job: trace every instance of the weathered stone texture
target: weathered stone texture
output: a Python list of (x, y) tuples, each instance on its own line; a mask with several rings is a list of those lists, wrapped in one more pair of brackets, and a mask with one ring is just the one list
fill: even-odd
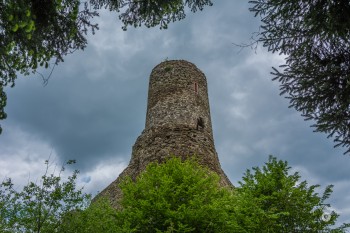
[(204, 75), (196, 66), (191, 63), (183, 61), (168, 61), (160, 64), (154, 68), (150, 76), (146, 122), (145, 129), (167, 125), (171, 127), (181, 125), (195, 128), (199, 117), (203, 118), (205, 125), (204, 129), (212, 136), (212, 128), (211, 123), (206, 79)]
[(123, 177), (130, 176), (134, 179), (140, 174), (150, 162), (161, 162), (170, 156), (180, 156), (184, 158), (195, 155), (200, 163), (214, 171), (220, 175), (222, 185), (232, 185), (221, 168), (214, 145), (210, 113), (206, 77), (194, 64), (181, 60), (165, 61), (155, 67), (152, 72), (150, 77), (146, 121), (145, 129), (135, 142), (132, 151), (132, 156), (129, 165), (120, 175), (120, 176), (98, 195), (109, 197), (114, 205), (117, 206), (117, 201), (121, 196), (121, 191), (118, 186)]

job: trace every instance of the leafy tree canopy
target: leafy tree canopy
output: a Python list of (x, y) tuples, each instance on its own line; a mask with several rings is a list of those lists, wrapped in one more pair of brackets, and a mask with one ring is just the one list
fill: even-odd
[(256, 40), (260, 42), (272, 52), (277, 52), (286, 56), (286, 64), (279, 67), (283, 70), (273, 69), (273, 79), (280, 82), (281, 95), (285, 95), (290, 101), (290, 106), (301, 112), (306, 120), (314, 120), (315, 131), (324, 132), (335, 139), (336, 146), (346, 147), (345, 153), (350, 153), (350, 34), (350, 1), (324, 0), (306, 1), (298, 0), (294, 1), (282, 0), (278, 1), (270, 0), (255, 0), (248, 2), (253, 5), (250, 9), (256, 16), (260, 16), (262, 24)]
[(87, 209), (66, 213), (61, 219), (61, 223), (56, 232), (65, 233), (126, 233), (131, 233), (129, 226), (124, 226), (120, 218), (116, 209), (112, 207), (108, 199), (101, 198), (101, 199), (91, 203)]
[(234, 223), (233, 219), (229, 212), (232, 204), (232, 193), (230, 189), (220, 187), (218, 175), (201, 166), (193, 159), (181, 161), (181, 158), (174, 157), (162, 164), (153, 163), (149, 164), (144, 172), (134, 181), (127, 177), (120, 186), (123, 193), (123, 197), (120, 201), (120, 209), (117, 210), (112, 208), (108, 200), (101, 198), (94, 202), (87, 210), (75, 215), (67, 222), (67, 226), (62, 225), (64, 229), (72, 229), (66, 233), (111, 232), (185, 232), (235, 232)]
[(297, 172), (290, 176), (287, 162), (279, 161), (273, 157), (261, 168), (253, 168), (253, 173), (248, 169), (238, 187), (220, 187), (218, 175), (201, 166), (194, 160), (183, 161), (175, 157), (162, 164), (151, 163), (135, 182), (128, 178), (123, 181), (121, 185), (123, 196), (120, 202), (120, 209), (113, 208), (107, 199), (99, 199), (86, 208), (90, 200), (89, 196), (76, 189), (75, 183), (77, 172), (70, 176), (67, 181), (63, 181), (59, 175), (43, 175), (41, 184), (30, 183), (20, 192), (15, 191), (10, 181), (5, 181), (0, 187), (0, 232), (38, 232), (84, 233), (175, 232), (260, 232), (344, 232), (350, 225), (345, 223), (340, 227), (332, 229), (338, 216), (334, 211), (330, 211), (330, 206), (326, 201), (332, 193), (332, 186), (328, 186), (321, 196), (316, 192), (318, 185), (308, 186), (307, 181), (300, 181), (300, 177)]
[[(24, 187), (22, 191), (16, 191), (10, 178), (6, 180), (0, 185), (0, 232), (5, 233), (27, 233), (31, 232), (44, 233), (48, 233), (57, 232), (62, 222), (63, 216), (73, 212), (85, 209), (90, 202), (90, 195), (84, 194), (81, 189), (76, 188), (76, 182), (78, 171), (74, 171), (72, 175), (65, 180), (60, 176), (65, 169), (64, 165), (57, 174), (53, 173), (49, 174), (49, 161), (46, 161), (46, 171), (39, 183), (30, 182)], [(68, 161), (67, 165), (74, 163), (74, 161)]]
[(76, 50), (86, 48), (87, 41), (85, 37), (90, 28), (93, 32), (97, 29), (97, 25), (90, 22), (91, 17), (97, 16), (97, 12), (89, 10), (86, 3), (81, 9), (79, 0), (9, 0), (5, 1), (0, 1), (0, 120), (6, 118), (4, 111), (6, 103), (6, 94), (4, 90), (5, 86), (9, 85), (13, 88), (18, 73), (25, 75), (36, 72), (39, 66), (49, 68), (49, 62), (53, 59), (55, 65), (62, 61), (64, 56)]
[(119, 215), (125, 224), (129, 225), (133, 232), (234, 232), (234, 227), (232, 219), (228, 211), (231, 205), (231, 192), (226, 188), (219, 187), (219, 176), (205, 168), (201, 167), (195, 160), (187, 160), (182, 162), (180, 158), (175, 157), (162, 164), (153, 163), (149, 165), (144, 173), (142, 173), (134, 183), (131, 179), (126, 179), (120, 186), (123, 192), (123, 197), (121, 201), (122, 210)]
[(90, 21), (98, 15), (97, 10), (103, 7), (118, 12), (120, 20), (124, 23), (123, 29), (126, 30), (127, 26), (131, 25), (136, 27), (144, 25), (151, 28), (160, 24), (160, 28), (166, 29), (169, 23), (185, 18), (185, 6), (189, 7), (192, 11), (202, 10), (205, 5), (212, 5), (211, 0), (143, 0), (139, 1), (133, 0), (92, 0), (84, 2), (80, 0), (7, 0), (5, 1), (0, 1), (0, 120), (5, 119), (6, 115), (4, 108), (6, 105), (6, 94), (3, 87), (9, 86), (13, 87), (18, 74), (27, 75), (37, 72), (38, 67), (49, 68), (51, 61), (55, 65), (63, 61), (64, 56), (77, 50), (84, 49), (87, 45), (86, 35), (90, 30), (93, 34), (98, 29), (98, 25)]
[(94, 203), (86, 210), (70, 219), (70, 226), (64, 226), (65, 229), (80, 229), (68, 231), (67, 233), (90, 232), (243, 232), (251, 233), (278, 232), (344, 232), (350, 225), (346, 224), (337, 228), (332, 228), (338, 216), (334, 211), (330, 211), (330, 206), (326, 201), (332, 193), (332, 186), (327, 186), (322, 195), (317, 194), (318, 185), (308, 185), (306, 181), (300, 181), (299, 173), (289, 174), (290, 168), (286, 162), (278, 160), (271, 156), (263, 168), (253, 168), (253, 172), (248, 169), (239, 185), (235, 189), (219, 187), (218, 176), (197, 164), (194, 160), (182, 161), (178, 158), (173, 158), (162, 164), (150, 164), (144, 173), (140, 175), (136, 182), (130, 179), (126, 179), (121, 186), (124, 195), (120, 203), (121, 209), (113, 211), (108, 201), (101, 199)]
[(279, 161), (271, 155), (268, 162), (262, 168), (256, 167), (252, 170), (247, 170), (241, 181), (236, 189), (234, 212), (232, 215), (244, 230), (243, 232), (328, 232), (344, 232), (350, 225), (346, 224), (338, 228), (330, 229), (335, 223), (338, 216), (334, 211), (330, 211), (330, 206), (326, 201), (330, 196), (332, 192), (332, 186), (327, 186), (321, 197), (317, 192), (318, 185), (311, 185), (310, 187), (306, 181), (301, 181), (299, 173), (289, 174), (290, 168), (287, 162), (283, 161)]
[(204, 6), (208, 5), (211, 6), (213, 1), (209, 0), (142, 0), (138, 1), (132, 0), (90, 0), (90, 3), (97, 9), (104, 7), (112, 11), (121, 11), (119, 18), (124, 24), (123, 29), (126, 30), (128, 25), (129, 26), (139, 27), (143, 25), (147, 27), (153, 27), (159, 25), (161, 29), (166, 29), (169, 23), (184, 19), (186, 15), (185, 12), (186, 5), (192, 12), (196, 12), (198, 10), (203, 10)]

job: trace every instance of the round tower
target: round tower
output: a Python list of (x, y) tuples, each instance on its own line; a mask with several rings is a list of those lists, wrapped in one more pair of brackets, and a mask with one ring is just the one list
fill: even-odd
[(151, 73), (149, 84), (148, 101), (145, 130), (152, 128), (159, 127), (167, 127), (171, 128), (178, 127), (183, 127), (198, 128), (207, 132), (212, 136), (212, 129), (210, 115), (206, 76), (193, 64), (185, 61), (166, 61), (156, 66)]
[(211, 121), (206, 78), (204, 74), (192, 63), (182, 60), (176, 60), (162, 62), (153, 69), (150, 76), (146, 120), (145, 128), (142, 133), (137, 139), (132, 149), (132, 155), (128, 167), (120, 174), (121, 175), (97, 196), (106, 196), (111, 199), (113, 204), (117, 207), (117, 200), (121, 197), (121, 192), (118, 185), (122, 178), (126, 176), (130, 176), (134, 179), (143, 171), (150, 162), (162, 162), (171, 156), (179, 156), (185, 159), (188, 157), (195, 156), (199, 163), (217, 173), (221, 178), (220, 182), (223, 186), (232, 185), (221, 168), (215, 148), (214, 144)]

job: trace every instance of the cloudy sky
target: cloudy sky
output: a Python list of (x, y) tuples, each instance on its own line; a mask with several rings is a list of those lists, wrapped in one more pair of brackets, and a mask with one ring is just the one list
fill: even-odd
[[(88, 47), (83, 51), (79, 51), (66, 57), (65, 62), (56, 67), (46, 87), (40, 76), (19, 77), (15, 87), (6, 89), (8, 96), (7, 119), (1, 122), (4, 131), (0, 137), (0, 178), (11, 177), (19, 188), (29, 180), (37, 180), (45, 169), (44, 160), (50, 158), (54, 165), (68, 159), (76, 159), (78, 163), (73, 167), (80, 170), (79, 184), (85, 186), (85, 191), (94, 193), (106, 187), (128, 164), (133, 144), (144, 128), (145, 121), (149, 75), (154, 66), (167, 59), (184, 59), (194, 63), (204, 72), (207, 78), (215, 143), (223, 169), (234, 184), (238, 182), (248, 168), (263, 165), (271, 154), (288, 161), (293, 171), (297, 171), (311, 184), (319, 184), (324, 188), (330, 184), (335, 184), (334, 191), (329, 202), (340, 215), (340, 222), (350, 221), (350, 156), (343, 155), (344, 149), (333, 149), (333, 142), (325, 134), (313, 133), (310, 127), (311, 122), (305, 122), (297, 111), (288, 108), (288, 101), (279, 95), (278, 83), (272, 82), (270, 73), (272, 66), (277, 66), (283, 63), (283, 57), (267, 53), (265, 49), (258, 47), (256, 51), (248, 48), (242, 50), (233, 44), (248, 43), (253, 32), (258, 31), (259, 21), (248, 10), (248, 1), (214, 1), (214, 6), (205, 8), (203, 12), (189, 13), (185, 20), (168, 25), (169, 29), (165, 30), (141, 28), (135, 29), (131, 28), (124, 32), (116, 14), (102, 11), (98, 21), (100, 28), (96, 35), (88, 37)], [(41, 71), (45, 77), (49, 71)]]

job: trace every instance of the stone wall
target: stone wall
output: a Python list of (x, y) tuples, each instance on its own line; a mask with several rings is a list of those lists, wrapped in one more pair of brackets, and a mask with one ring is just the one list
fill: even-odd
[(232, 185), (227, 177), (221, 168), (215, 148), (214, 144), (211, 121), (206, 78), (204, 74), (193, 64), (189, 62), (181, 60), (174, 61), (165, 61), (155, 67), (152, 72), (150, 77), (146, 121), (145, 129), (137, 139), (133, 147), (131, 160), (127, 168), (121, 173), (119, 177), (98, 195), (109, 197), (114, 205), (117, 206), (117, 201), (121, 196), (121, 192), (118, 185), (124, 176), (130, 176), (134, 179), (141, 173), (150, 162), (162, 162), (170, 156), (180, 156), (184, 158), (195, 155), (200, 163), (214, 171), (221, 176), (221, 185)]
[(146, 122), (145, 128), (156, 127), (167, 125), (171, 126), (180, 125), (185, 125), (191, 127), (196, 126), (198, 117), (202, 117), (204, 121), (206, 131), (212, 134), (212, 130), (208, 97), (207, 84), (205, 76), (196, 66), (191, 63), (183, 61), (167, 61), (160, 64), (154, 68), (150, 76)]

